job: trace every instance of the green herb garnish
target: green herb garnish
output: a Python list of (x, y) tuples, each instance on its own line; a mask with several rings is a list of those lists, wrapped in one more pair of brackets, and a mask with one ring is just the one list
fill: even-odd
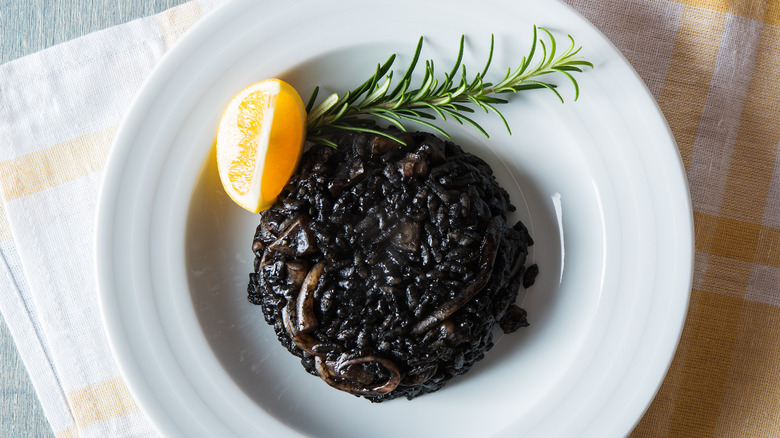
[[(488, 138), (488, 133), (475, 121), (464, 114), (475, 112), (475, 108), (494, 113), (500, 117), (510, 134), (511, 130), (507, 121), (495, 105), (509, 102), (495, 95), (544, 88), (551, 90), (562, 102), (564, 101), (555, 84), (538, 80), (540, 76), (555, 73), (563, 74), (571, 80), (575, 89), (575, 101), (579, 95), (579, 87), (572, 73), (581, 72), (584, 67), (593, 67), (592, 63), (577, 55), (582, 47), (575, 47), (574, 39), (568, 35), (571, 45), (566, 51), (558, 56), (556, 41), (548, 29), (533, 27), (533, 42), (528, 54), (514, 71), (509, 67), (504, 78), (496, 83), (484, 82), (493, 57), (494, 41), (492, 37), (487, 61), (482, 71), (469, 80), (467, 76), (466, 66), (462, 65), (465, 37), (461, 37), (458, 55), (455, 64), (440, 83), (435, 77), (433, 60), (426, 61), (424, 75), (419, 88), (411, 89), (412, 76), (416, 67), (422, 50), (423, 38), (420, 38), (411, 63), (402, 78), (391, 91), (393, 73), (390, 69), (397, 55), (391, 55), (385, 63), (377, 66), (376, 72), (359, 87), (340, 96), (336, 92), (314, 106), (320, 87), (315, 88), (307, 104), (307, 140), (336, 147), (336, 144), (326, 138), (326, 134), (339, 130), (366, 132), (382, 135), (403, 143), (400, 139), (376, 128), (375, 119), (385, 120), (405, 132), (404, 121), (413, 121), (450, 138), (446, 131), (430, 122), (438, 117), (445, 121), (449, 117), (461, 124), (470, 124)], [(541, 59), (533, 66), (538, 44), (541, 48)], [(549, 45), (538, 35), (537, 30), (541, 30), (549, 38)]]

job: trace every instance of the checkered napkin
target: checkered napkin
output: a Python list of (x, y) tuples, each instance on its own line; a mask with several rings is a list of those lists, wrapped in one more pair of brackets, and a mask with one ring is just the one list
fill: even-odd
[[(780, 437), (780, 138), (780, 0), (565, 0), (603, 31), (639, 73), (659, 103), (675, 135), (688, 176), (693, 200), (696, 235), (695, 273), (691, 304), (679, 349), (659, 393), (632, 435), (638, 437)], [(103, 165), (114, 134), (136, 90), (175, 39), (220, 0), (198, 0), (158, 15), (105, 30), (0, 66), (0, 257), (0, 309), (15, 339), (56, 436), (144, 436), (155, 434), (128, 392), (112, 359), (101, 325), (92, 268), (94, 214)]]
[(648, 85), (670, 124), (684, 162), (693, 201), (695, 229), (695, 269), (690, 307), (680, 344), (665, 381), (650, 408), (633, 433), (639, 437), (780, 437), (780, 154), (780, 0), (687, 0), (683, 1), (615, 0), (567, 0), (614, 42)]

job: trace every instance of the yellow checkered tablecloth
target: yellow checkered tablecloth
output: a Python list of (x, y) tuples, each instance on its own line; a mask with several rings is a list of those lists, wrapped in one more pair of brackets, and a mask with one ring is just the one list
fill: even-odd
[(566, 0), (614, 42), (648, 85), (670, 124), (686, 168), (693, 203), (696, 241), (695, 269), (690, 307), (678, 351), (660, 391), (632, 435), (636, 437), (780, 437), (780, 155), (780, 1), (776, 0), (654, 0)]
[[(616, 45), (642, 77), (666, 116), (679, 146), (688, 177), (693, 202), (696, 240), (695, 270), (690, 307), (679, 348), (667, 376), (651, 406), (632, 434), (636, 437), (780, 437), (780, 156), (780, 0), (564, 0), (596, 25)], [(174, 40), (219, 1), (199, 0), (162, 14), (85, 37), (0, 67), (0, 184), (3, 200), (0, 207), (0, 307), (19, 348), (56, 436), (150, 436), (154, 434), (125, 387), (102, 336), (91, 269), (92, 231), (95, 202), (105, 157), (116, 129), (135, 91)], [(49, 254), (62, 254), (61, 240), (68, 241), (68, 257), (55, 265), (38, 263)], [(28, 231), (46, 226), (57, 233), (40, 237)]]

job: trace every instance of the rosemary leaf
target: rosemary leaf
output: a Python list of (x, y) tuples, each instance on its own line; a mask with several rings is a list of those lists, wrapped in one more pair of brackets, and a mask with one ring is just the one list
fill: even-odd
[(463, 60), (466, 36), (461, 36), (455, 63), (441, 81), (436, 78), (434, 60), (426, 60), (422, 79), (418, 88), (412, 88), (412, 76), (418, 64), (423, 45), (423, 37), (419, 39), (408, 68), (392, 89), (393, 73), (391, 69), (396, 57), (392, 54), (385, 63), (377, 66), (375, 73), (358, 87), (340, 96), (334, 93), (315, 106), (319, 86), (315, 88), (307, 104), (307, 139), (333, 147), (335, 143), (327, 138), (331, 133), (342, 130), (379, 134), (403, 143), (397, 138), (377, 128), (373, 120), (383, 120), (404, 131), (403, 121), (416, 122), (449, 138), (445, 131), (430, 121), (438, 118), (445, 121), (448, 117), (458, 123), (470, 125), (487, 137), (486, 129), (465, 114), (474, 112), (474, 107), (496, 114), (511, 135), (509, 123), (496, 106), (509, 102), (495, 95), (538, 89), (548, 89), (564, 103), (563, 97), (557, 89), (557, 84), (539, 79), (548, 75), (559, 75), (571, 81), (574, 87), (574, 101), (578, 99), (581, 90), (574, 75), (594, 65), (578, 54), (582, 47), (577, 47), (573, 38), (568, 34), (569, 47), (561, 53), (552, 33), (546, 29), (534, 26), (531, 47), (516, 68), (509, 67), (501, 80), (494, 84), (486, 80), (493, 59), (495, 38), (491, 36), (487, 60), (480, 73), (469, 79)]

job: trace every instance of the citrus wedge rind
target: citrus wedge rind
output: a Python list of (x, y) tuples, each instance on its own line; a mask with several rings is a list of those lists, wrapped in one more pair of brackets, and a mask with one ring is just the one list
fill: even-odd
[(218, 172), (224, 189), (234, 202), (251, 212), (259, 212), (271, 206), (295, 170), (301, 154), (305, 138), (306, 112), (300, 96), (292, 86), (278, 79), (268, 79), (248, 86), (237, 94), (228, 105), (219, 124), (216, 143)]

